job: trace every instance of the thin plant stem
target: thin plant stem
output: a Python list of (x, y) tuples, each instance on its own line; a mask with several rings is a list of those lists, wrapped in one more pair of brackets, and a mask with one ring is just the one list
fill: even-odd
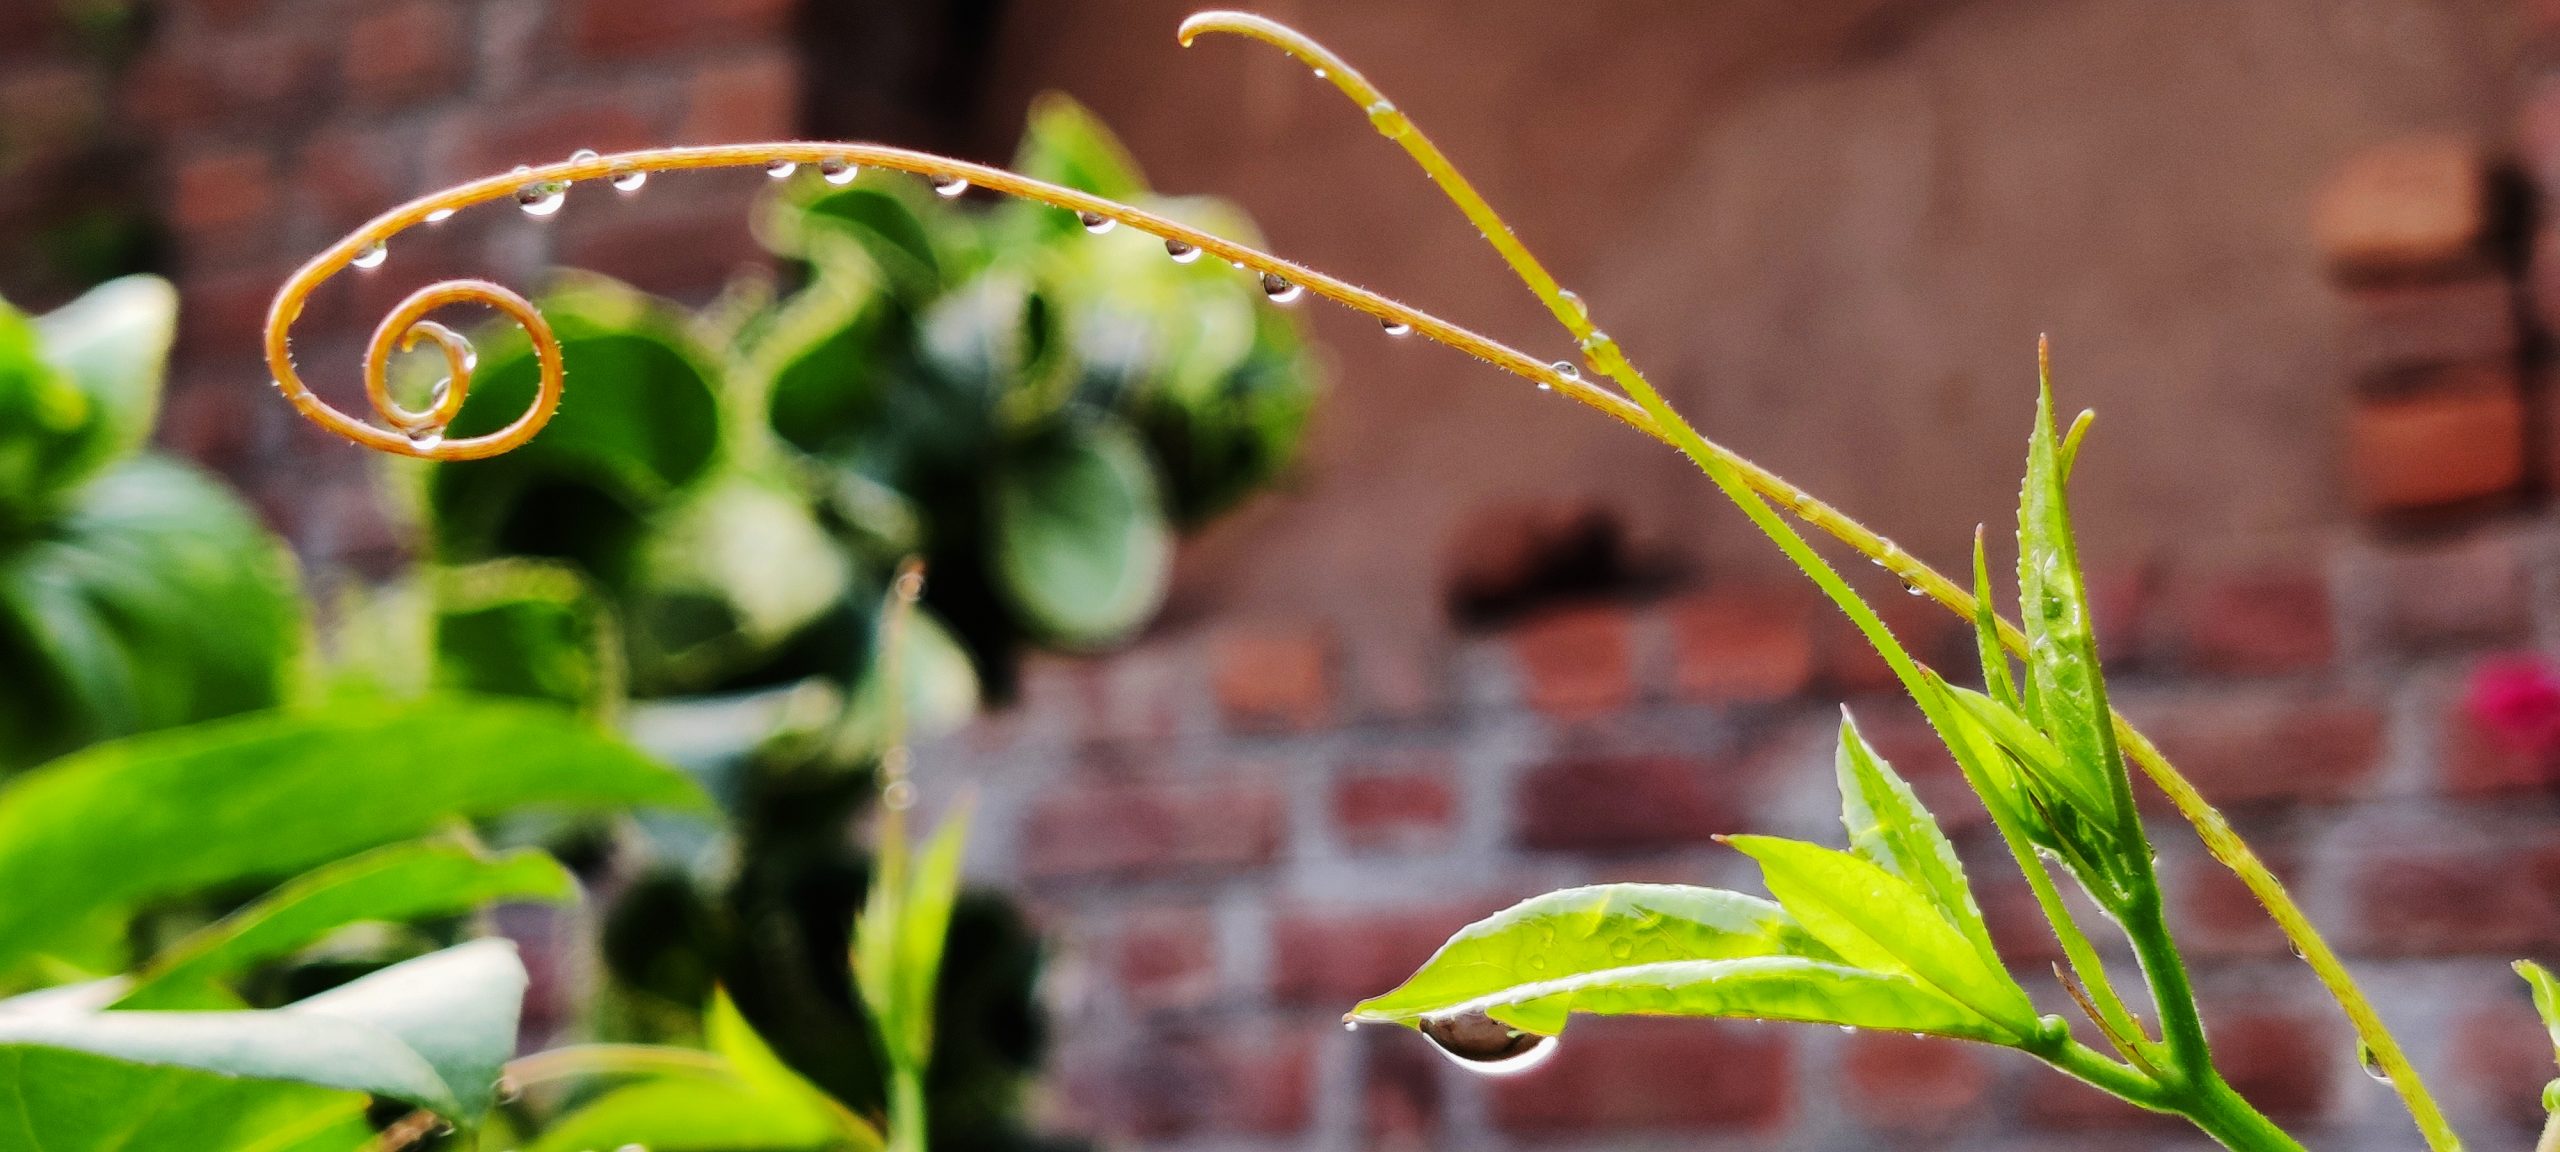
[[(1264, 41), (1307, 63), (1372, 114), (1380, 129), (1411, 155), (1480, 231), (1524, 283), (1573, 335), (1595, 368), (1620, 385), (1654, 421), (1651, 428), (1630, 419), (1616, 405), (1579, 395), (1575, 397), (1686, 451), (1704, 467), (1704, 457), (1716, 457), (1754, 490), (1886, 568), (1912, 587), (1969, 620), (1976, 609), (1970, 593), (1894, 543), (1741, 456), (1689, 430), (1685, 438), (1675, 426), (1687, 424), (1665, 406), (1643, 401), (1653, 389), (1611, 339), (1595, 327), (1581, 298), (1568, 294), (1457, 169), (1375, 86), (1321, 45), (1285, 25), (1246, 13), (1205, 12), (1184, 21), (1179, 36), (1186, 45), (1202, 32), (1226, 32)], [(2273, 873), (2183, 775), (2119, 713), (2113, 720), (2120, 746), (2196, 829), (2209, 852), (2244, 882), (2336, 1001), (2392, 1083), (2433, 1152), (2457, 1152), (2461, 1144), (2419, 1074), (2354, 978)], [(2003, 645), (2022, 656), (2026, 638), (2002, 618), (1996, 623)]]

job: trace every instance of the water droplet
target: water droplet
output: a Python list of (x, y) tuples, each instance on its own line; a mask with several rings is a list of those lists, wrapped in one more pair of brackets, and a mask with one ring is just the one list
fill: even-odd
[(351, 257), (349, 262), (352, 266), (362, 269), (372, 269), (381, 266), (387, 258), (387, 247), (383, 241), (376, 240)]
[(649, 1150), (645, 1145), (637, 1143), (631, 1143), (619, 1147), (615, 1152), (649, 1152)]
[(1854, 1026), (1848, 1025), (1839, 1025), (1839, 1030), (1845, 1034), (1854, 1034), (1857, 1030)]
[(1560, 290), (1558, 296), (1571, 310), (1576, 317), (1587, 320), (1589, 315), (1589, 309), (1587, 303), (1576, 293), (1570, 290)]
[(1549, 392), (1553, 391), (1553, 386), (1549, 381), (1539, 380), (1536, 385), (1538, 389), (1543, 392)]
[(966, 192), (970, 186), (968, 180), (955, 176), (937, 175), (930, 178), (934, 192), (945, 199), (957, 198)]
[(633, 168), (618, 168), (608, 175), (608, 182), (615, 190), (625, 193), (636, 192), (645, 186), (649, 177), (648, 172)]
[[(428, 406), (431, 409), (442, 404), (450, 393), (451, 377), (444, 377), (438, 379), (429, 389)], [(464, 367), (467, 372), (476, 360), (476, 353), (467, 354)]]
[(2294, 943), (2288, 940), (2288, 949), (2296, 960), (2307, 960), (2307, 956), (2304, 950), (2298, 943)]
[[(526, 214), (539, 217), (547, 217), (559, 211), (565, 201), (567, 186), (563, 181), (530, 181), (518, 187), (514, 195), (519, 206)], [(516, 173), (527, 173), (531, 170), (525, 166), (517, 166)]]
[(499, 1103), (513, 1103), (522, 1096), (522, 1086), (509, 1076), (501, 1075), (495, 1083), (494, 1094)]
[(1579, 369), (1569, 361), (1559, 360), (1550, 365), (1552, 371), (1559, 377), (1568, 382), (1580, 381), (1581, 377)]
[(430, 451), (440, 446), (444, 438), (442, 427), (429, 426), (407, 431), (406, 436), (412, 447), (422, 451)]
[(1613, 959), (1620, 960), (1627, 960), (1632, 956), (1634, 949), (1633, 941), (1624, 938), (1620, 938), (1612, 943), (1610, 953)]
[(1345, 1032), (1356, 1032), (1360, 1022), (1355, 1020), (1347, 1019), (1343, 1021)]
[(573, 152), (568, 159), (572, 163), (583, 163), (592, 162), (602, 158), (596, 150), (586, 148), (582, 148)]
[(894, 780), (883, 789), (882, 801), (887, 807), (896, 810), (904, 810), (912, 807), (915, 801), (915, 787), (907, 780)]
[(423, 218), (426, 223), (439, 223), (452, 217), (455, 213), (456, 209), (449, 207), (433, 209)]
[(1116, 226), (1117, 221), (1097, 212), (1085, 211), (1079, 213), (1079, 222), (1089, 234), (1099, 235), (1109, 232)]
[(1313, 75), (1319, 79), (1324, 79), (1328, 77), (1328, 71), (1323, 68), (1317, 68), (1313, 70)]
[(1925, 590), (1918, 584), (1909, 580), (1903, 580), (1902, 585), (1907, 595), (1918, 597), (1926, 595)]
[(1201, 256), (1202, 252), (1198, 247), (1178, 239), (1166, 239), (1165, 249), (1169, 257), (1178, 264), (1190, 264), (1196, 262)]
[(1261, 278), (1261, 286), (1266, 296), (1274, 303), (1286, 305), (1294, 302), (1304, 294), (1304, 287), (1273, 273), (1265, 273)]
[(1241, 260), (1230, 261), (1231, 266), (1236, 269), (1241, 270), (1246, 269), (1247, 265)]
[(2391, 1082), (2389, 1074), (2382, 1066), (2378, 1056), (2369, 1045), (2359, 1039), (2357, 1046), (2357, 1052), (2359, 1063), (2367, 1075), (2375, 1081), (2387, 1084)]
[(840, 186), (852, 183), (859, 174), (859, 168), (844, 157), (827, 157), (820, 162), (819, 169), (822, 177), (828, 184)]
[(1495, 1076), (1515, 1075), (1540, 1065), (1552, 1056), (1556, 1047), (1554, 1038), (1517, 1031), (1481, 1012), (1421, 1021), (1420, 1028), (1436, 1047), (1460, 1066), (1480, 1075)]
[(798, 162), (783, 158), (776, 158), (766, 161), (765, 170), (769, 177), (777, 180), (789, 177), (798, 169)]
[(1400, 337), (1410, 335), (1413, 330), (1409, 324), (1393, 319), (1383, 319), (1382, 328), (1387, 335)]

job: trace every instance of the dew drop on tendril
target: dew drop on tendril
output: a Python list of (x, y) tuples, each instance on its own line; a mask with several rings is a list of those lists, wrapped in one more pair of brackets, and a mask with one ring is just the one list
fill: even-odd
[(608, 182), (615, 190), (625, 193), (635, 192), (644, 187), (648, 179), (648, 173), (639, 169), (625, 167), (616, 169), (608, 175)]
[(2378, 1056), (2370, 1046), (2359, 1039), (2357, 1046), (2357, 1053), (2359, 1062), (2365, 1073), (2375, 1081), (2387, 1084), (2391, 1082), (2390, 1074), (2382, 1065)]
[(570, 163), (579, 164), (591, 162), (601, 159), (600, 153), (593, 149), (582, 148), (573, 152), (568, 159)]
[(970, 186), (968, 180), (955, 176), (937, 175), (930, 178), (934, 192), (945, 199), (957, 198), (966, 192)]
[(1184, 241), (1177, 239), (1167, 239), (1164, 244), (1167, 254), (1176, 264), (1188, 264), (1196, 262), (1201, 256), (1201, 249)]
[(1079, 213), (1079, 221), (1084, 230), (1091, 234), (1098, 235), (1109, 233), (1116, 225), (1118, 221), (1097, 212), (1085, 211)]
[(1560, 290), (1558, 296), (1567, 305), (1577, 318), (1587, 320), (1589, 316), (1588, 304), (1576, 293), (1570, 290)]
[(406, 436), (412, 447), (424, 451), (432, 450), (441, 445), (444, 438), (443, 429), (439, 427), (427, 427), (407, 431)]
[(455, 213), (456, 209), (449, 207), (442, 207), (429, 211), (423, 219), (426, 224), (439, 223), (452, 217)]
[(376, 240), (351, 257), (349, 263), (354, 267), (361, 269), (373, 269), (381, 266), (387, 260), (387, 247), (383, 241)]
[(789, 159), (778, 158), (767, 161), (765, 169), (768, 176), (778, 180), (791, 176), (798, 168), (797, 162)]
[(1540, 1065), (1553, 1055), (1556, 1045), (1553, 1038), (1515, 1030), (1481, 1012), (1421, 1021), (1420, 1029), (1444, 1055), (1468, 1071), (1487, 1076), (1515, 1075)]
[[(517, 203), (526, 214), (539, 217), (546, 217), (558, 212), (565, 201), (566, 185), (557, 181), (531, 181), (518, 187), (514, 194)], [(520, 174), (531, 172), (529, 167), (519, 165), (516, 171)]]
[(1569, 361), (1559, 360), (1550, 365), (1551, 370), (1558, 376), (1567, 381), (1579, 381), (1581, 377), (1579, 369)]
[(1400, 337), (1410, 335), (1413, 330), (1410, 324), (1392, 319), (1383, 319), (1382, 324), (1382, 329), (1387, 335)]
[(840, 186), (851, 183), (859, 174), (859, 168), (844, 157), (827, 157), (820, 162), (819, 170), (822, 177), (828, 184)]
[(1304, 294), (1304, 287), (1274, 273), (1265, 273), (1261, 278), (1261, 287), (1266, 296), (1274, 303), (1286, 305), (1297, 301)]
[(1905, 580), (1901, 583), (1906, 594), (1915, 597), (1925, 596), (1926, 592), (1919, 584), (1909, 580)]

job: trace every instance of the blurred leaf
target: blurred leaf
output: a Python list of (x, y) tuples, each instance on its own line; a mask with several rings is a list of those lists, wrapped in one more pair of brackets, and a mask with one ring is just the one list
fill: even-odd
[(24, 314), (0, 301), (0, 499), (14, 521), (31, 522), (40, 518), (46, 502), (64, 485), (77, 478), (77, 462), (93, 453), (101, 416), (75, 380), (43, 356), (38, 330)]
[(1995, 963), (1985, 959), (1918, 889), (1876, 865), (1849, 854), (1809, 844), (1761, 836), (1733, 836), (1726, 841), (1758, 862), (1769, 890), (1804, 929), (1855, 967), (1909, 977), (1978, 1015), (2013, 1038), (2034, 1033), (2037, 1015), (2025, 992)]
[(872, 671), (857, 685), (845, 719), (845, 749), (860, 756), (877, 755), (899, 737), (888, 730), (886, 669), (894, 663), (905, 686), (898, 718), (908, 742), (929, 740), (956, 731), (979, 712), (980, 685), (967, 653), (930, 611), (919, 606), (911, 616), (895, 661), (882, 654), (874, 658)]
[(779, 252), (840, 269), (846, 262), (844, 251), (827, 247), (828, 238), (848, 240), (869, 260), (872, 272), (904, 300), (923, 301), (939, 293), (953, 274), (930, 229), (937, 227), (950, 228), (954, 214), (944, 211), (925, 218), (901, 196), (873, 187), (854, 187), (829, 191), (800, 206), (785, 205), (779, 213), (780, 226), (769, 231)]
[(0, 547), (0, 674), (14, 684), (0, 699), (0, 768), (23, 765), (95, 740), (270, 707), (278, 701), (301, 639), (300, 611), (289, 557), (227, 490), (192, 468), (148, 455), (124, 463), (71, 493), (60, 518), (26, 539)]
[(201, 990), (250, 966), (295, 952), (350, 924), (365, 921), (399, 921), (462, 913), (499, 900), (565, 900), (575, 897), (576, 884), (554, 859), (539, 851), (524, 850), (491, 857), (455, 843), (413, 842), (390, 845), (327, 864), (297, 877), (253, 903), (196, 932), (153, 959), (113, 1007), (128, 1009), (198, 1008)]
[(771, 426), (784, 440), (811, 452), (824, 452), (847, 445), (879, 417), (882, 391), (898, 382), (887, 361), (891, 321), (903, 318), (877, 296), (866, 276), (844, 271), (827, 271), (778, 310), (749, 355), (745, 371), (763, 382)]
[(1523, 1004), (1554, 993), (1545, 984), (1575, 977), (1660, 967), (1673, 963), (1781, 956), (1827, 961), (1837, 959), (1770, 901), (1718, 889), (1656, 884), (1615, 884), (1558, 890), (1530, 899), (1460, 930), (1399, 988), (1360, 1003), (1352, 1013), (1357, 1020), (1398, 1021)]
[(2533, 961), (2521, 960), (2513, 963), (2513, 968), (2530, 986), (2534, 1006), (2553, 1042), (2556, 1059), (2560, 1059), (2560, 979), (2556, 979), (2549, 969)]
[[(930, 1064), (933, 1041), (932, 1029), (937, 982), (960, 881), (961, 856), (970, 815), (965, 805), (950, 813), (907, 869), (877, 871), (865, 910), (855, 926), (853, 954), (856, 985), (894, 1064), (921, 1071)], [(891, 893), (887, 886), (897, 876), (905, 876), (905, 891)]]
[(1066, 423), (1012, 449), (993, 476), (990, 511), (996, 584), (1035, 634), (1067, 646), (1088, 647), (1118, 639), (1137, 629), (1160, 605), (1170, 572), (1171, 542), (1154, 475), (1143, 449), (1115, 422)]
[(994, 398), (1017, 393), (1043, 394), (1051, 392), (1051, 352), (1058, 341), (1055, 321), (1045, 300), (1028, 280), (1000, 271), (990, 271), (945, 294), (919, 316), (919, 348), (924, 362), (943, 378), (966, 386), (963, 391)]
[(823, 1116), (777, 1106), (771, 1097), (734, 1081), (718, 1079), (660, 1079), (615, 1088), (547, 1128), (530, 1152), (587, 1152), (636, 1144), (658, 1152), (762, 1152), (766, 1150), (814, 1149), (831, 1146), (837, 1129)]
[(1034, 98), (1028, 113), (1024, 137), (1018, 147), (1012, 170), (1023, 175), (1091, 193), (1102, 198), (1126, 202), (1142, 197), (1149, 190), (1135, 160), (1098, 117), (1074, 100), (1058, 92), (1045, 92)]
[(2001, 964), (1957, 855), (1932, 815), (1897, 773), (1869, 746), (1844, 707), (1835, 769), (1842, 797), (1842, 817), (1854, 855), (1909, 883), (1932, 903), (1948, 923), (1961, 933), (1988, 966)]
[(189, 1152), (344, 1152), (364, 1146), (375, 1132), (365, 1120), (368, 1099), (363, 1093), (303, 1084), (245, 1079), (185, 1068), (142, 1065), (71, 1050), (0, 1043), (0, 1084), (10, 1088), (17, 1127), (5, 1147), (30, 1152), (134, 1152), (183, 1149)]
[(108, 281), (52, 313), (35, 318), (34, 325), (45, 358), (85, 395), (90, 417), (81, 436), (50, 477), (51, 484), (68, 488), (143, 447), (156, 419), (163, 378), (177, 320), (177, 295), (170, 283), (156, 276), (138, 275)]
[(843, 599), (853, 576), (849, 558), (814, 519), (807, 503), (777, 484), (733, 474), (700, 491), (652, 525), (630, 595), (630, 642), (642, 689), (652, 692), (702, 690), (754, 663)]
[(455, 817), (480, 817), (532, 806), (592, 809), (637, 805), (691, 806), (702, 796), (683, 776), (553, 709), (519, 703), (444, 700), (375, 708), (358, 715), (265, 715), (112, 742), (48, 764), (0, 786), (0, 933), (0, 974), (105, 916), (121, 915), (141, 904), (244, 880), (289, 875), (366, 848), (427, 832)]
[(443, 691), (532, 698), (571, 707), (590, 717), (611, 718), (620, 702), (624, 661), (621, 638), (610, 610), (590, 581), (572, 567), (538, 561), (510, 559), (436, 570), (433, 681)]
[[(0, 1047), (56, 1048), (88, 1053), (134, 1064), (190, 1068), (253, 1080), (280, 1080), (364, 1092), (409, 1103), (470, 1125), (492, 1104), (500, 1067), (512, 1050), (526, 977), (511, 942), (484, 939), (408, 961), (276, 1010), (227, 1012), (0, 1012)], [(130, 1100), (129, 1115), (151, 1111), (148, 1100)]]

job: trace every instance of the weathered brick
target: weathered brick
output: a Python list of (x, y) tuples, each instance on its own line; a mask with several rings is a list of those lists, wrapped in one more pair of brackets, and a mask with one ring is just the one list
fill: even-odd
[(1276, 1004), (1341, 1012), (1359, 1000), (1386, 992), (1410, 977), (1455, 931), (1514, 902), (1498, 897), (1461, 902), (1377, 910), (1285, 909), (1274, 916), (1271, 926), (1271, 996)]
[(2382, 847), (2378, 841), (2375, 849), (2358, 855), (2351, 884), (2356, 923), (2349, 939), (2356, 950), (2369, 955), (2424, 956), (2482, 953), (2519, 956), (2548, 936), (2555, 909), (2550, 895), (2522, 854), (2488, 845)]
[(224, 237), (238, 237), (243, 233), (271, 234), (281, 210), (276, 159), (264, 149), (246, 148), (203, 153), (180, 160), (175, 170), (166, 218), (184, 240), (195, 245), (209, 245)]
[(1161, 1140), (1226, 1132), (1283, 1137), (1304, 1130), (1311, 1114), (1315, 1061), (1314, 1025), (1269, 1019), (1221, 1020), (1174, 1024), (1154, 1032), (1124, 1057), (1114, 1090), (1116, 1126), (1140, 1138)]
[(1428, 1042), (1401, 1028), (1370, 1028), (1360, 1031), (1362, 1147), (1383, 1152), (1414, 1152), (1431, 1147), (1440, 1127), (1442, 1104), (1440, 1076), (1445, 1059), (1432, 1051)]
[(702, 66), (686, 85), (685, 108), (674, 142), (689, 144), (725, 144), (786, 137), (793, 135), (799, 114), (800, 79), (797, 59), (787, 50), (778, 46), (741, 59)]
[(786, 29), (793, 6), (790, 0), (571, 0), (566, 14), (570, 47), (583, 56), (608, 59), (630, 59), (687, 52), (778, 36)]
[(2238, 571), (2202, 573), (2192, 580), (2182, 620), (2185, 656), (2201, 670), (2224, 674), (2263, 675), (2316, 670), (2327, 666), (2334, 656), (2335, 642), (2327, 579), (2315, 569), (2264, 567)]
[(1841, 1093), (1860, 1120), (1871, 1129), (1883, 1133), (1925, 1135), (1940, 1133), (1962, 1125), (1984, 1105), (1993, 1072), (1975, 1047), (1923, 1036), (1861, 1031), (1848, 1038), (1840, 1062), (1847, 1091)]
[[(315, 132), (294, 152), (292, 180), (297, 211), (333, 233), (349, 229), (401, 201), (404, 190), (399, 176), (408, 166), (412, 141), (403, 135), (338, 128)], [(403, 243), (401, 254), (405, 271), (413, 244)]]
[[(2197, 957), (2274, 958), (2289, 954), (2290, 944), (2248, 888), (2234, 873), (2210, 856), (2200, 852), (2183, 855), (2165, 869), (2171, 912), (2181, 948)], [(2296, 868), (2289, 854), (2271, 851), (2263, 844), (2253, 844), (2262, 858), (2288, 886), (2295, 881)]]
[(1231, 732), (1303, 732), (1322, 727), (1331, 716), (1334, 696), (1333, 647), (1329, 633), (1317, 627), (1265, 626), (1236, 627), (1221, 632), (1214, 641), (1214, 687), (1220, 713)]
[(2235, 1090), (2272, 1119), (2289, 1126), (2317, 1121), (2327, 1108), (2335, 1072), (2354, 1047), (2343, 1035), (2345, 1030), (2309, 1013), (2247, 1005), (2207, 1003), (2204, 1007), (2216, 1063)]
[(1788, 1116), (1792, 1102), (1788, 1032), (1775, 1025), (1683, 1019), (1600, 1018), (1577, 1022), (1557, 1053), (1541, 1068), (1491, 1085), (1486, 1094), (1492, 1120), (1501, 1130), (1526, 1136), (1654, 1131), (1711, 1132), (1773, 1128)]
[(1621, 532), (1615, 515), (1591, 502), (1550, 500), (1503, 504), (1471, 511), (1450, 535), (1445, 551), (1443, 587), (1445, 602), (1453, 615), (1462, 620), (1484, 620), (1514, 612), (1539, 600), (1607, 583), (1620, 563)]
[(2349, 452), (2359, 509), (2367, 515), (2403, 513), (2478, 502), (2513, 493), (2525, 480), (2526, 413), (2514, 368), (2505, 365), (2469, 364), (2429, 370), (2425, 381), (2404, 392), (2357, 397), (2348, 420)]
[(1512, 632), (1511, 641), (1527, 704), (1558, 719), (1576, 720), (1594, 718), (1622, 710), (1634, 701), (1636, 694), (1633, 667), (1633, 628), (1626, 606), (1614, 604), (1596, 604), (1551, 610), (1520, 623)]
[(2367, 387), (2394, 391), (2407, 371), (2463, 362), (2500, 363), (2516, 355), (2521, 346), (2514, 283), (2497, 275), (2476, 275), (2448, 282), (2375, 285), (2350, 290), (2344, 296), (2347, 313), (2343, 352), (2350, 377)]
[[(1926, 598), (1898, 595), (1869, 597), (1871, 605), (1900, 644), (1920, 662), (1940, 667), (1970, 667), (1978, 662), (1972, 659), (1950, 659), (1971, 648), (1971, 626)], [(1888, 665), (1856, 627), (1841, 613), (1826, 610), (1820, 614), (1817, 629), (1824, 683), (1831, 688), (1844, 693), (1883, 692), (1898, 689), (1899, 682)]]
[(2372, 146), (2352, 156), (2331, 178), (2320, 194), (2313, 212), (2313, 234), (2334, 275), (2353, 280), (2434, 277), (2478, 269), (2492, 225), (2489, 163), (2477, 142), (2457, 137), (2414, 137)]
[(1803, 692), (1810, 684), (1816, 667), (1811, 608), (1803, 594), (1753, 587), (1716, 587), (1673, 603), (1667, 610), (1673, 646), (1673, 686), (1679, 697), (1713, 705), (1778, 701)]
[(346, 50), (342, 60), (346, 95), (362, 106), (380, 107), (445, 95), (458, 89), (467, 73), (463, 13), (448, 0), (406, 0), (397, 3), (368, 5), (355, 14), (344, 30)]
[(2553, 1078), (2553, 1044), (2518, 980), (2502, 1001), (2471, 1009), (2455, 1019), (2450, 1050), (2454, 1066), (2443, 1090), (2453, 1101), (2468, 1105), (2471, 1112), (2502, 1119), (2510, 1131), (2506, 1146), (2524, 1146), (2545, 1120), (2541, 1102), (2543, 1086)]
[(1409, 851), (1439, 847), (1447, 842), (1455, 827), (1457, 807), (1452, 768), (1445, 754), (1416, 753), (1344, 768), (1333, 783), (1331, 803), (1336, 838), (1352, 849)]
[(2380, 623), (2388, 643), (2409, 650), (2517, 642), (2530, 628), (2531, 563), (2518, 539), (2503, 533), (2473, 533), (2466, 536), (2386, 547), (2375, 552), (2372, 576), (2379, 581)]
[(1717, 834), (1741, 831), (1730, 767), (1669, 755), (1625, 755), (1566, 758), (1533, 767), (1520, 778), (1515, 795), (1513, 840), (1524, 848), (1549, 851), (1620, 852), (1697, 843)]
[(1209, 1001), (1217, 993), (1218, 973), (1214, 923), (1208, 909), (1195, 906), (1135, 908), (1123, 916), (1115, 946), (1117, 976), (1123, 996), (1131, 1005), (1139, 1008), (1196, 1007)]
[[(2210, 697), (2184, 700), (2167, 709), (2141, 708), (2145, 732), (2210, 801), (2223, 807), (2273, 802), (2332, 802), (2352, 797), (2373, 774), (2381, 752), (2383, 720), (2380, 710), (2370, 703), (2327, 696), (2307, 697), (2288, 692), (2233, 690)], [(2147, 789), (2138, 792), (2148, 804), (2166, 805)]]
[(1268, 864), (1277, 857), (1284, 835), (1286, 804), (1279, 791), (1263, 783), (1168, 783), (1080, 787), (1035, 801), (1024, 834), (1024, 867), (1031, 876), (1048, 879), (1143, 874), (1154, 876), (1186, 870), (1237, 870)]
[[(499, 173), (521, 164), (543, 164), (563, 161), (580, 148), (607, 152), (650, 147), (663, 143), (648, 100), (609, 93), (560, 93), (516, 100), (505, 115), (462, 113), (438, 124), (429, 151), (428, 176), (431, 181), (456, 181)], [(597, 189), (580, 189), (592, 197)], [(662, 239), (659, 246), (674, 246)]]

